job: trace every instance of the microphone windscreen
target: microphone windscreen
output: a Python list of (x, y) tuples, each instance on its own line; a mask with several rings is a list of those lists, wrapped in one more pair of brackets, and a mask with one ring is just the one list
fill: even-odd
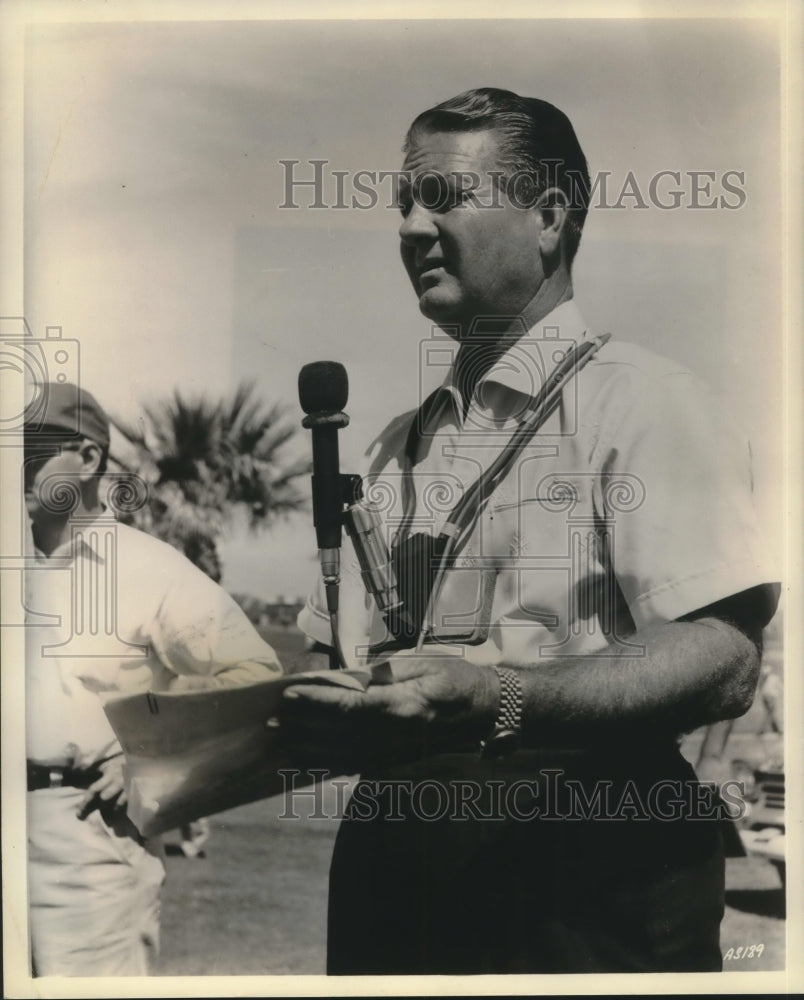
[(345, 406), (348, 399), (348, 379), (346, 370), (341, 363), (332, 361), (320, 361), (307, 364), (299, 371), (298, 384), (299, 398), (301, 407), (306, 414), (325, 412), (340, 412)]

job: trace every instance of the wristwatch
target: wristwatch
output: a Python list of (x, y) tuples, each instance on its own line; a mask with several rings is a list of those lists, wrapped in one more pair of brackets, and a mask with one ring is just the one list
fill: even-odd
[(518, 748), (520, 741), (523, 699), (521, 681), (517, 672), (505, 667), (493, 666), (500, 682), (500, 705), (498, 714), (491, 732), (480, 744), (480, 756), (484, 758), (494, 758), (510, 754)]

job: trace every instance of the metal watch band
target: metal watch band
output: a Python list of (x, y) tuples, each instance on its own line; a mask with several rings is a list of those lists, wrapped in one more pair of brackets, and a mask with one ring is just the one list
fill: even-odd
[(521, 682), (517, 672), (504, 667), (493, 666), (500, 682), (500, 707), (493, 731), (487, 739), (481, 742), (481, 756), (498, 756), (510, 752), (518, 746), (522, 718), (523, 698)]

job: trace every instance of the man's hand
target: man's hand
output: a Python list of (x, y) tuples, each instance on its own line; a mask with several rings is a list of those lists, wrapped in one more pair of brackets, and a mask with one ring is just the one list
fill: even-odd
[(309, 763), (358, 770), (368, 764), (416, 759), (430, 752), (451, 750), (477, 744), (492, 727), (499, 707), (499, 682), (493, 669), (473, 665), (456, 656), (431, 654), (418, 656), (398, 654), (387, 660), (391, 683), (373, 684), (364, 692), (324, 685), (290, 685), (284, 692), (280, 722), (283, 744), (294, 756)]
[(114, 809), (122, 809), (127, 801), (124, 785), (123, 771), (124, 757), (121, 753), (100, 763), (98, 767), (102, 773), (100, 777), (89, 787), (76, 812), (79, 819), (84, 820), (96, 809), (104, 809), (114, 803)]

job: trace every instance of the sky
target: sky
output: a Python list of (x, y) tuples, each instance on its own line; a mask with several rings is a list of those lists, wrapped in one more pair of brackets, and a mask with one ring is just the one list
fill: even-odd
[[(472, 86), (498, 86), (551, 101), (569, 114), (594, 174), (607, 171), (611, 206), (592, 209), (575, 266), (575, 295), (591, 327), (682, 361), (709, 382), (751, 437), (756, 458), (758, 503), (768, 524), (780, 525), (780, 472), (783, 462), (780, 56), (776, 21), (698, 20), (313, 21), (56, 23), (29, 26), (24, 46), (25, 316), (36, 337), (55, 324), (80, 360), (80, 379), (113, 414), (136, 421), (142, 404), (179, 388), (185, 395), (227, 393), (243, 378), (252, 378), (265, 401), (284, 403), (291, 422), (301, 421), (295, 382), (301, 365), (321, 358), (341, 361), (349, 372), (351, 426), (340, 434), (343, 471), (355, 471), (366, 443), (392, 416), (414, 406), (437, 373), (420, 371), (420, 353), (433, 332), (419, 311), (398, 257), (398, 215), (383, 198), (374, 210), (311, 208), (306, 190), (297, 189), (298, 209), (286, 208), (287, 160), (299, 160), (297, 177), (312, 177), (311, 159), (326, 159), (329, 206), (336, 201), (332, 171), (398, 170), (404, 131), (419, 111)], [(223, 551), (227, 588), (271, 599), (304, 594), (317, 574), (311, 517), (304, 513), (258, 537), (228, 538)], [(649, 181), (661, 171), (681, 171), (682, 206), (664, 210), (648, 198)], [(713, 192), (740, 207), (693, 208), (691, 171), (714, 171)], [(289, 459), (309, 454), (309, 436), (302, 428), (286, 452)], [(617, 199), (630, 171), (643, 197)], [(744, 196), (735, 199), (722, 185), (727, 172)]]

